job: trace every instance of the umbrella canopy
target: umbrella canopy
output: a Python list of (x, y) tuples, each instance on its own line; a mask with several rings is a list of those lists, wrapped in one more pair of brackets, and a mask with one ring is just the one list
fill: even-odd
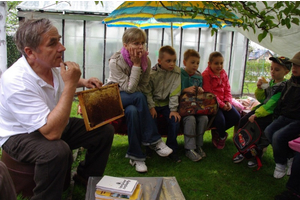
[[(188, 15), (183, 15), (179, 12), (176, 12), (177, 8), (178, 2), (166, 1), (162, 1), (162, 3), (159, 1), (125, 1), (106, 18), (104, 19), (104, 23), (109, 23), (123, 21), (141, 20), (145, 21), (153, 17), (160, 22), (165, 22), (169, 23), (172, 22), (207, 23), (203, 15), (197, 15), (193, 18)], [(180, 3), (183, 9), (187, 11), (193, 9), (193, 7), (203, 8), (204, 6), (201, 1), (182, 1)], [(208, 14), (218, 16), (220, 15), (220, 10), (213, 8), (205, 8), (204, 14)], [(229, 24), (234, 20), (228, 19), (220, 20), (220, 23), (225, 23)]]
[[(193, 23), (181, 22), (183, 23), (178, 22), (172, 23), (160, 22), (156, 20), (154, 19), (156, 18), (151, 18), (145, 21), (141, 20), (128, 20), (115, 22), (109, 23), (107, 23), (108, 28), (109, 27), (126, 27), (131, 28), (129, 27), (134, 27), (142, 29), (159, 28), (176, 28), (174, 29), (181, 27), (184, 29), (191, 28), (208, 28), (209, 26), (208, 24), (204, 23)], [(221, 23), (223, 29), (226, 25), (225, 23)], [(214, 28), (218, 28), (219, 27), (215, 25), (211, 26)], [(104, 20), (103, 23), (105, 23)]]
[[(177, 8), (178, 2), (166, 1), (161, 2), (159, 1), (126, 1), (117, 8), (104, 19), (102, 23), (111, 24), (107, 26), (132, 27), (138, 27), (143, 29), (154, 28), (166, 28), (171, 27), (171, 35), (172, 33), (172, 29), (180, 27), (184, 28), (197, 27), (209, 27), (203, 15), (197, 15), (193, 18), (188, 15), (183, 15), (179, 12), (176, 12)], [(185, 10), (191, 10), (194, 6), (202, 8), (205, 7), (201, 1), (182, 1), (180, 3), (184, 11)], [(208, 14), (218, 16), (220, 15), (220, 11), (214, 8), (205, 8), (205, 13)], [(220, 20), (219, 22), (221, 26), (230, 25), (232, 20), (228, 19), (226, 20)], [(173, 47), (173, 35), (171, 38)], [(214, 29), (219, 26), (213, 25)]]

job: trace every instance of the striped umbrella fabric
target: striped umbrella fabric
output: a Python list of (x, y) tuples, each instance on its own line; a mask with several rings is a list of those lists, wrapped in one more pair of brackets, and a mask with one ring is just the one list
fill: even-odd
[[(161, 1), (126, 1), (123, 3), (105, 18), (102, 23), (107, 24), (108, 27), (137, 27), (142, 29), (157, 28), (171, 28), (171, 36), (173, 33), (173, 28), (183, 27), (183, 29), (188, 28), (198, 28), (209, 27), (203, 15), (197, 15), (193, 18), (188, 15), (182, 15), (181, 12), (176, 12), (178, 9), (178, 3), (180, 3), (182, 9), (187, 11), (191, 11), (193, 7), (204, 8), (204, 4), (200, 1)], [(212, 15), (219, 16), (221, 11), (214, 8), (206, 8), (204, 13)], [(219, 20), (219, 26), (224, 27), (231, 24), (232, 19), (228, 19), (226, 20)], [(213, 25), (213, 28), (218, 28), (218, 25)], [(173, 37), (172, 35), (171, 41), (173, 47)]]
[[(139, 20), (132, 20), (130, 21), (128, 20), (109, 23), (108, 22), (107, 27), (125, 27), (129, 28), (134, 27), (142, 29), (161, 28), (171, 28), (171, 26), (175, 29), (181, 27), (184, 29), (191, 28), (208, 28), (209, 26), (208, 24), (204, 23), (189, 23), (185, 22), (179, 23), (169, 23), (156, 21), (155, 18), (151, 18), (145, 21)], [(222, 23), (222, 28), (223, 28), (227, 25), (224, 23)], [(214, 25), (213, 24), (213, 28), (218, 28), (218, 26)]]
[[(117, 22), (146, 21), (153, 18), (158, 22), (173, 23), (178, 22), (183, 23), (181, 22), (194, 23), (202, 23), (206, 24), (206, 21), (203, 15), (197, 15), (193, 18), (188, 15), (183, 15), (179, 12), (173, 10), (178, 10), (177, 6), (179, 2), (180, 3), (183, 9), (187, 11), (192, 10), (193, 7), (203, 8), (204, 6), (201, 1), (184, 1), (178, 2), (170, 1), (162, 1), (162, 3), (159, 1), (126, 1), (117, 8), (107, 17), (102, 22), (106, 24)], [(220, 10), (213, 8), (206, 8), (204, 12), (206, 14), (218, 16), (220, 15)], [(224, 21), (220, 20), (219, 23), (229, 25), (232, 21), (230, 18)]]

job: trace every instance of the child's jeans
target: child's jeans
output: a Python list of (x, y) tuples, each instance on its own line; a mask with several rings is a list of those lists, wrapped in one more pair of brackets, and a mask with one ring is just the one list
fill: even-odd
[(208, 116), (206, 115), (189, 115), (191, 116), (186, 116), (182, 118), (183, 123), (184, 141), (185, 144), (184, 145), (185, 149), (194, 150), (198, 145), (198, 147), (202, 147), (203, 145), (203, 137), (205, 130), (206, 132), (208, 121)]
[[(165, 119), (167, 120), (168, 126), (168, 131), (166, 145), (172, 149), (174, 153), (176, 153), (178, 148), (177, 137), (179, 131), (180, 125), (180, 121), (175, 122), (175, 118), (173, 115), (171, 119), (169, 118), (170, 112), (169, 106), (167, 105), (168, 106), (156, 107), (155, 108), (157, 115), (158, 115), (162, 114)], [(155, 120), (156, 122), (157, 124), (157, 120)]]
[(225, 131), (233, 126), (238, 125), (240, 118), (241, 118), (240, 115), (233, 105), (232, 108), (232, 109), (228, 111), (225, 111), (219, 108), (219, 109), (215, 117), (212, 127), (216, 127), (216, 131), (218, 132), (219, 136), (219, 137), (223, 138), (226, 136), (226, 132)]
[(120, 93), (123, 106), (125, 110), (126, 123), (128, 130), (128, 138), (129, 146), (126, 157), (136, 160), (145, 160), (146, 156), (142, 151), (141, 144), (147, 145), (154, 144), (161, 140), (161, 136), (158, 132), (157, 127), (150, 113), (145, 95), (141, 92), (129, 93), (122, 91)]
[(278, 118), (273, 121), (270, 125), (266, 127), (265, 132), (265, 134), (269, 141), (272, 145), (273, 149), (273, 154), (275, 162), (276, 163), (281, 164), (283, 165), (287, 163), (287, 158), (289, 158), (293, 157), (293, 151), (289, 148), (288, 143), (291, 140), (295, 139), (300, 136), (299, 135), (300, 120), (296, 120), (288, 118), (283, 116), (279, 116)]

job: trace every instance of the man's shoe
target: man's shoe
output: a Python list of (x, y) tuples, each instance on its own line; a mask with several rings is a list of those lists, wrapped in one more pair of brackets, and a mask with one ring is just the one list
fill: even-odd
[(257, 161), (255, 160), (250, 160), (250, 162), (249, 160), (247, 164), (249, 168), (252, 168), (257, 167)]
[(273, 176), (275, 176), (273, 177), (279, 179), (284, 177), (286, 173), (286, 165), (278, 164), (276, 162), (276, 164)]
[(203, 158), (206, 157), (206, 154), (201, 147), (197, 147), (195, 151)]
[(173, 151), (173, 150), (166, 145), (161, 139), (156, 145), (150, 145), (149, 147), (154, 150), (155, 150), (158, 155), (162, 157), (166, 157), (170, 155)]
[(185, 154), (189, 159), (195, 162), (196, 162), (202, 159), (202, 158), (198, 153), (193, 150), (187, 150)]
[(176, 154), (175, 153), (171, 153), (168, 157), (169, 158), (176, 163), (180, 163), (181, 161), (180, 157)]
[(144, 161), (139, 161), (130, 159), (129, 163), (133, 166), (135, 166), (135, 170), (138, 172), (143, 173), (147, 172), (147, 167)]
[(244, 160), (244, 156), (241, 154), (238, 155), (234, 158), (233, 159), (234, 164), (235, 163), (239, 163), (243, 161)]
[(220, 138), (217, 144), (217, 149), (223, 149), (225, 147), (225, 143), (228, 136), (228, 133), (225, 134), (227, 135), (223, 138)]
[(291, 175), (291, 171), (293, 160), (293, 158), (289, 158), (291, 159), (287, 159), (287, 173), (286, 171), (287, 176), (290, 176)]
[(88, 181), (89, 180), (76, 173), (73, 177), (74, 182), (79, 185), (81, 185), (85, 187), (87, 187)]
[(217, 148), (218, 143), (219, 139), (219, 135), (216, 130), (211, 130), (212, 140), (213, 145)]

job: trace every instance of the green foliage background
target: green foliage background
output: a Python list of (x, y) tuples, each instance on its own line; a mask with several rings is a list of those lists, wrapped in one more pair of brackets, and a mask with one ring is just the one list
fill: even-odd
[(8, 69), (18, 58), (20, 58), (21, 55), (17, 49), (17, 48), (13, 40), (13, 36), (6, 35), (7, 47), (7, 65)]

